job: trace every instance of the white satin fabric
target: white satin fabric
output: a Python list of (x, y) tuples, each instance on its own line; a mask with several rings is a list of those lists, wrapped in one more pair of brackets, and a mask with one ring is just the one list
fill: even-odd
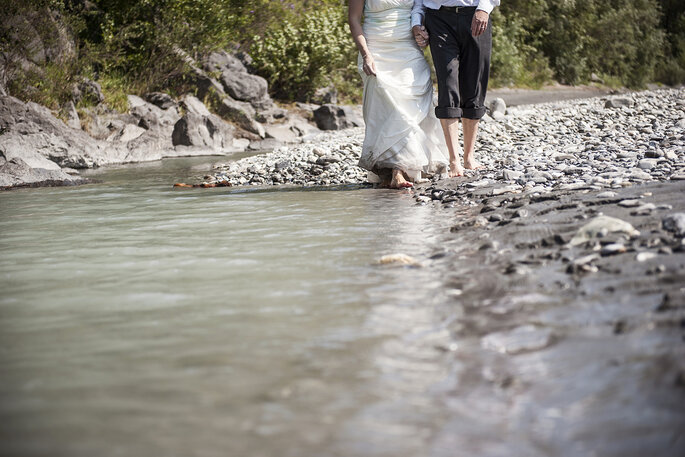
[(377, 76), (367, 76), (362, 69), (363, 59), (359, 56), (358, 67), (364, 83), (363, 111), (366, 129), (359, 166), (370, 171), (369, 180), (377, 183), (379, 170), (398, 168), (405, 172), (411, 180), (418, 181), (424, 173), (430, 175), (447, 171), (448, 152), (440, 124), (434, 113), (433, 92), (430, 70), (422, 52), (414, 40), (410, 25), (413, 0), (365, 0), (363, 29), (369, 50), (375, 62)]

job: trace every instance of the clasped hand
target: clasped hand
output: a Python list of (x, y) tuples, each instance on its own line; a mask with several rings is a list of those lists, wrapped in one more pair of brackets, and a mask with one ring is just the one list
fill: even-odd
[[(489, 20), (489, 14), (486, 12), (481, 10), (477, 10), (473, 17), (471, 28), (472, 35), (475, 37), (482, 35), (486, 31)], [(418, 46), (422, 48), (426, 47), (429, 43), (429, 35), (425, 27), (420, 25), (416, 25), (412, 27), (413, 35)]]
[(416, 42), (419, 47), (423, 48), (428, 45), (429, 36), (424, 26), (420, 25), (416, 25), (412, 27), (412, 32), (414, 36)]

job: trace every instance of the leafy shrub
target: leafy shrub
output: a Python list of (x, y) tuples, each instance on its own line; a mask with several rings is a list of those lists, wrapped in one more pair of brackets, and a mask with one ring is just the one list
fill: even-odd
[(266, 31), (264, 37), (256, 36), (250, 50), (254, 60), (253, 67), (270, 81), (272, 91), (275, 95), (284, 98), (307, 99), (317, 87), (324, 85), (332, 72), (347, 68), (350, 61), (354, 60), (355, 53), (344, 11), (340, 8), (329, 7), (307, 13), (298, 24), (288, 19)]
[(515, 85), (520, 86), (539, 87), (553, 77), (548, 65), (547, 59), (529, 42), (535, 42), (530, 32), (524, 28), (523, 21), (517, 13), (512, 13), (505, 18), (499, 11), (495, 10), (492, 17), (493, 31), (493, 47), (491, 63), (492, 82), (494, 86), (508, 86)]

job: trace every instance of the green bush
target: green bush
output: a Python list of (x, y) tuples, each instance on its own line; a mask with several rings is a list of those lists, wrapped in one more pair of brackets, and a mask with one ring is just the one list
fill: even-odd
[(344, 11), (337, 7), (328, 7), (309, 12), (297, 23), (286, 20), (266, 31), (264, 37), (256, 36), (250, 50), (254, 62), (253, 67), (262, 75), (267, 78), (275, 95), (282, 98), (308, 99), (315, 89), (330, 82), (332, 73), (339, 71), (350, 71), (349, 63), (355, 59), (355, 50), (350, 35)]
[(493, 32), (493, 48), (491, 62), (491, 80), (493, 86), (514, 86), (539, 87), (553, 77), (546, 58), (531, 44), (534, 40), (530, 32), (525, 29), (524, 22), (516, 12), (505, 17), (496, 9), (492, 16)]
[[(255, 70), (269, 81), (272, 95), (283, 100), (308, 100), (316, 88), (332, 84), (338, 89), (339, 98), (346, 101), (360, 101), (361, 85), (356, 68), (356, 52), (347, 28), (346, 1), (338, 0), (33, 0), (6, 3), (0, 21), (0, 78), (12, 94), (56, 108), (69, 99), (71, 86), (84, 76), (101, 82), (108, 105), (125, 108), (125, 93), (142, 94), (153, 89), (179, 94), (190, 90), (189, 70), (177, 51), (182, 50), (197, 59), (216, 49), (240, 49), (252, 54)], [(493, 14), (492, 85), (536, 87), (552, 79), (569, 84), (587, 83), (594, 72), (610, 84), (640, 87), (652, 81), (674, 84), (685, 83), (685, 3), (681, 0), (506, 0)], [(34, 58), (36, 44), (50, 47), (56, 38), (63, 37), (64, 26), (74, 39), (76, 50), (57, 59), (50, 52), (43, 58)]]

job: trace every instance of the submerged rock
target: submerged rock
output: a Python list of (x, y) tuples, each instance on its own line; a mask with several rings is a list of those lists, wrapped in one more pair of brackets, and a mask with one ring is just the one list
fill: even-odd
[(397, 265), (418, 266), (422, 266), (420, 262), (412, 257), (408, 255), (401, 253), (396, 253), (383, 256), (376, 262), (380, 265)]
[(57, 167), (57, 169), (34, 168), (30, 166), (20, 158), (16, 157), (7, 162), (1, 152), (0, 155), (0, 188), (9, 188), (19, 186), (54, 185), (67, 184), (75, 184), (85, 181), (77, 177), (71, 176)]
[(533, 325), (526, 325), (507, 331), (491, 333), (482, 338), (481, 345), (483, 348), (502, 353), (512, 355), (544, 349), (552, 344), (554, 340), (554, 334), (551, 329), (545, 328), (539, 328)]

